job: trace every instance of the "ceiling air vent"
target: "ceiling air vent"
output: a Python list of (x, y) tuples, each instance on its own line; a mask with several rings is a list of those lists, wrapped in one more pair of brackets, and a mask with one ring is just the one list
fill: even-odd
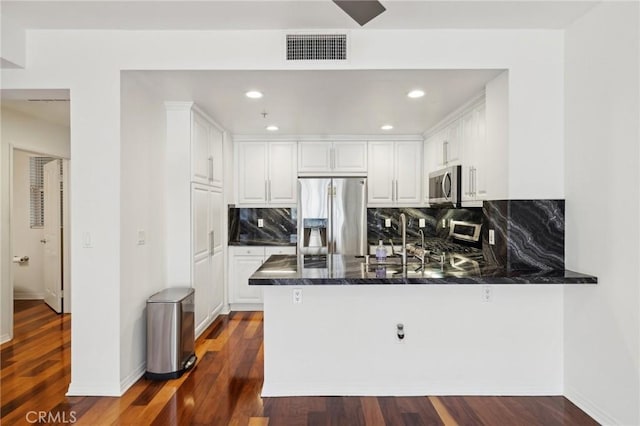
[(287, 34), (287, 60), (347, 60), (347, 38), (346, 34)]

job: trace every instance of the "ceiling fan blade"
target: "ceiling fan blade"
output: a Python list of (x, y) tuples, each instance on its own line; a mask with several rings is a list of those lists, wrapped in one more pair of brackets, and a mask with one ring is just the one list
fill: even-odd
[(386, 9), (379, 1), (373, 0), (334, 0), (332, 1), (353, 19), (354, 19), (361, 27), (386, 10)]

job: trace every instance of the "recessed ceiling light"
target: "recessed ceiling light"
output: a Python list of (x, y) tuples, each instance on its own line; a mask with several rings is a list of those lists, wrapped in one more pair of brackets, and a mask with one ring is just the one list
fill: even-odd
[(266, 130), (271, 131), (275, 131), (279, 130), (279, 127), (275, 125), (270, 125), (266, 127)]
[(421, 90), (417, 89), (415, 90), (413, 90), (408, 93), (407, 96), (411, 98), (419, 98), (424, 96), (425, 94), (425, 92)]
[(247, 91), (245, 95), (249, 98), (253, 99), (257, 99), (262, 98), (263, 94), (261, 92), (257, 91), (253, 90), (255, 91)]
[(389, 130), (393, 129), (393, 126), (388, 124), (381, 126), (381, 129), (384, 130)]

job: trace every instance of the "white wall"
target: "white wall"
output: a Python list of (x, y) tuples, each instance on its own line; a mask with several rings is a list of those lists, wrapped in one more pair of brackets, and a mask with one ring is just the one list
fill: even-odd
[(9, 225), (10, 211), (11, 153), (11, 146), (28, 151), (66, 158), (70, 157), (70, 137), (69, 128), (52, 124), (22, 113), (11, 110), (7, 108), (0, 109), (1, 123), (0, 189), (1, 201), (0, 228), (2, 235), (0, 246), (0, 279), (1, 283), (0, 294), (0, 341), (8, 340), (12, 334), (13, 323), (12, 308), (13, 298), (10, 273), (12, 253), (10, 249), (10, 229)]
[[(509, 196), (513, 198), (560, 198), (564, 196), (562, 155), (548, 156), (548, 152), (558, 151), (563, 141), (563, 32), (553, 30), (429, 31), (355, 30), (351, 32), (351, 60), (345, 64), (287, 64), (283, 58), (283, 32), (279, 31), (30, 31), (28, 35), (28, 66), (26, 70), (2, 69), (4, 88), (69, 88), (71, 92), (71, 147), (73, 162), (71, 177), (72, 265), (74, 316), (72, 323), (72, 381), (70, 394), (120, 394), (120, 321), (128, 321), (133, 312), (121, 315), (121, 290), (126, 297), (131, 290), (121, 284), (121, 216), (120, 69), (378, 69), (497, 68), (509, 70), (510, 183)], [(82, 236), (89, 231), (92, 237), (93, 248), (82, 248)], [(546, 164), (546, 174), (534, 173), (538, 162)]]
[(29, 256), (29, 261), (25, 263), (12, 263), (14, 299), (44, 299), (44, 271), (43, 267), (44, 249), (40, 241), (44, 236), (44, 228), (31, 228), (30, 223), (30, 158), (36, 155), (15, 149), (13, 162), (12, 233), (13, 254), (17, 256)]
[[(165, 134), (166, 130), (163, 100), (154, 95), (153, 89), (130, 74), (123, 73), (121, 83), (121, 229), (120, 254), (121, 258), (120, 283), (122, 290), (120, 294), (120, 377), (122, 393), (143, 374), (146, 363), (146, 300), (154, 293), (166, 287), (165, 258), (165, 245), (172, 243), (165, 238), (164, 213)], [(144, 231), (147, 243), (138, 245), (138, 231)]]
[(599, 285), (580, 287), (568, 286), (565, 290), (565, 395), (603, 424), (640, 425), (640, 274), (638, 268), (640, 253), (639, 203), (640, 165), (640, 64), (639, 4), (605, 2), (571, 25), (566, 32), (566, 110), (566, 233), (565, 248), (567, 268), (598, 275)]

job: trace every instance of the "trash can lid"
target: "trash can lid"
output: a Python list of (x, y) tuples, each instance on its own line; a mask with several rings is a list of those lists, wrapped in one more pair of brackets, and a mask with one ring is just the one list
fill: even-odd
[(194, 288), (168, 288), (152, 295), (147, 301), (149, 303), (161, 303), (178, 302), (189, 296), (194, 293)]

